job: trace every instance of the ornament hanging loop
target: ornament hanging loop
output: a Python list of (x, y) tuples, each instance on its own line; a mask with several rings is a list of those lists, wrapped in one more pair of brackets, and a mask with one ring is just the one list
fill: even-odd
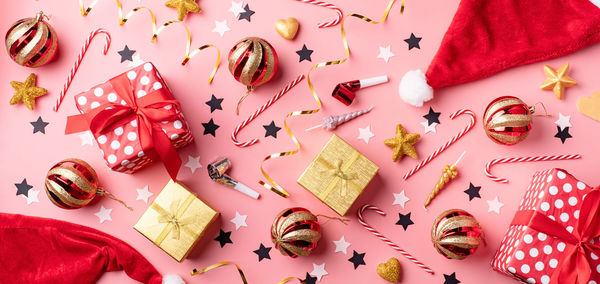
[(335, 217), (328, 216), (320, 214), (317, 215), (317, 217), (323, 217), (329, 219), (322, 224), (324, 224), (330, 221), (331, 220), (336, 220), (344, 224), (344, 225), (348, 225), (348, 222), (350, 222), (350, 219)]
[[(532, 116), (539, 116), (552, 117), (553, 115), (548, 113), (546, 108), (542, 102), (538, 102), (532, 106), (529, 107), (530, 113), (531, 111)], [(544, 109), (544, 114), (534, 114), (536, 109), (536, 106), (539, 105)]]
[(236, 109), (236, 115), (239, 115), (239, 108), (241, 104), (247, 97), (255, 88), (255, 86), (247, 86), (247, 91), (240, 99), (237, 104)]
[(120, 203), (124, 206), (131, 211), (133, 211), (133, 208), (128, 206), (125, 202), (117, 198), (112, 194), (101, 187), (98, 187), (97, 190), (97, 194), (103, 196), (105, 196), (116, 201)]
[(35, 18), (36, 22), (40, 22), (44, 20), (44, 19), (46, 20), (50, 20), (50, 17), (47, 15), (42, 12), (44, 11), (41, 11), (37, 13)]

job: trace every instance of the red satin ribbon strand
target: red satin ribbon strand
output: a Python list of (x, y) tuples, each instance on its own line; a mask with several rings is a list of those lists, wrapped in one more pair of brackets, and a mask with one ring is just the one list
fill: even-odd
[(161, 122), (178, 118), (181, 110), (180, 104), (163, 88), (155, 90), (140, 98), (136, 97), (130, 82), (125, 73), (110, 80), (111, 85), (117, 94), (125, 101), (126, 105), (111, 103), (106, 103), (87, 113), (68, 117), (65, 134), (78, 132), (90, 129), (96, 136), (111, 130), (134, 119), (138, 121), (138, 135), (142, 149), (154, 149), (165, 166), (171, 178), (175, 180), (181, 164), (181, 160), (170, 140), (160, 126)]
[(566, 243), (566, 247), (559, 261), (558, 267), (552, 275), (550, 283), (554, 284), (559, 283), (568, 283), (587, 284), (591, 275), (591, 266), (586, 256), (591, 252), (600, 255), (600, 246), (589, 242), (594, 238), (600, 236), (600, 198), (600, 187), (598, 187), (588, 193), (581, 206), (579, 219), (576, 227), (571, 234), (559, 223), (536, 211), (530, 210), (517, 212), (511, 224), (516, 225), (526, 225), (533, 229), (560, 240)]

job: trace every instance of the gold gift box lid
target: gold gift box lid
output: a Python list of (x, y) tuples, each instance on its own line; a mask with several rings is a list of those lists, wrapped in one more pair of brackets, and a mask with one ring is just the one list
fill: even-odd
[(135, 229), (166, 252), (180, 263), (188, 255), (199, 240), (204, 234), (209, 226), (215, 221), (219, 214), (217, 211), (200, 199), (189, 189), (181, 183), (170, 180), (168, 184), (164, 187), (149, 207), (134, 226)]
[(309, 165), (297, 181), (301, 185), (340, 215), (344, 216), (378, 171), (379, 167), (342, 139), (334, 134), (322, 149), (321, 151)]

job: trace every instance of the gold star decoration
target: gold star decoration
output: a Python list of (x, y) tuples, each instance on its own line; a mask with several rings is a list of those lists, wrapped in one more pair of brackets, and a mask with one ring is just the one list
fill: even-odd
[(48, 90), (36, 86), (36, 75), (33, 73), (31, 73), (24, 82), (11, 81), (11, 85), (15, 90), (14, 94), (10, 101), (10, 106), (21, 102), (25, 104), (28, 109), (33, 110), (35, 106), (35, 99), (46, 94)]
[(393, 153), (392, 157), (394, 162), (397, 162), (403, 155), (407, 155), (413, 158), (418, 158), (417, 153), (413, 145), (417, 142), (420, 137), (420, 134), (414, 133), (407, 134), (406, 130), (404, 128), (401, 124), (398, 124), (396, 128), (395, 137), (390, 139), (386, 139), (384, 142), (385, 145), (393, 149)]
[(172, 8), (176, 8), (178, 12), (178, 19), (179, 21), (183, 21), (189, 12), (201, 12), (201, 8), (199, 6), (196, 2), (196, 0), (170, 0), (165, 3), (165, 6)]
[(556, 70), (547, 65), (544, 65), (544, 72), (547, 78), (542, 84), (540, 88), (544, 90), (553, 90), (555, 95), (558, 100), (562, 99), (564, 92), (565, 87), (571, 87), (577, 85), (577, 82), (566, 74), (569, 72), (569, 65), (570, 64), (566, 63)]

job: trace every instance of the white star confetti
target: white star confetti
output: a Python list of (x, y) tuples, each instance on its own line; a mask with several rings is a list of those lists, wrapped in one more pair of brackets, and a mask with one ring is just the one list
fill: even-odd
[(313, 270), (310, 274), (316, 277), (317, 277), (318, 281), (321, 281), (321, 278), (329, 273), (325, 270), (325, 263), (323, 263), (320, 265), (313, 263)]
[(428, 122), (429, 121), (425, 121), (420, 123), (424, 128), (424, 134), (426, 134), (430, 132), (436, 133), (436, 126), (439, 124), (435, 122), (430, 125)]
[(500, 208), (504, 206), (504, 204), (500, 202), (499, 203), (498, 196), (497, 196), (492, 200), (487, 200), (488, 206), (489, 206), (488, 211), (488, 212), (492, 212), (492, 211), (498, 214), (500, 214)]
[(140, 54), (136, 52), (137, 53), (132, 56), (132, 61), (130, 62), (128, 62), (128, 67), (136, 67), (144, 63), (144, 60), (141, 59)]
[(335, 253), (340, 252), (344, 252), (342, 253), (347, 254), (347, 248), (352, 244), (346, 241), (344, 236), (342, 236), (340, 240), (332, 242), (335, 244)]
[(242, 1), (238, 2), (232, 1), (231, 3), (231, 7), (227, 10), (230, 12), (232, 12), (236, 19), (238, 17), (240, 13), (245, 11), (243, 7), (243, 3)]
[(89, 145), (93, 146), (93, 142), (94, 138), (92, 133), (90, 132), (92, 131), (86, 131), (79, 135), (79, 137), (81, 140), (81, 146)]
[(211, 31), (214, 32), (219, 33), (222, 38), (224, 34), (224, 33), (231, 30), (227, 25), (227, 21), (225, 20), (221, 21), (215, 21), (215, 28)]
[(148, 198), (154, 194), (148, 190), (148, 185), (146, 185), (141, 189), (136, 189), (138, 196), (137, 194), (136, 200), (143, 200), (147, 205), (148, 201)]
[(377, 58), (381, 58), (387, 63), (391, 57), (395, 56), (395, 54), (391, 52), (391, 46), (389, 45), (386, 47), (379, 47), (379, 54), (377, 57)]
[(237, 231), (240, 227), (248, 227), (247, 222), (246, 224), (247, 215), (241, 215), (237, 210), (236, 212), (236, 216), (232, 219), (229, 221), (231, 222), (235, 225)]
[(27, 205), (29, 205), (32, 203), (38, 203), (40, 202), (38, 196), (40, 190), (33, 190), (33, 189), (28, 191), (28, 196), (22, 195), (26, 200), (27, 201)]
[(570, 119), (571, 117), (570, 115), (566, 116), (561, 113), (559, 113), (559, 119), (554, 123), (558, 125), (561, 131), (567, 127), (571, 127)]
[(394, 201), (392, 205), (399, 205), (403, 208), (405, 208), (405, 203), (411, 199), (405, 195), (405, 191), (403, 189), (399, 194), (395, 193), (393, 193), (394, 197)]
[(103, 206), (101, 206), (100, 211), (96, 212), (98, 213), (93, 214), (98, 217), (101, 224), (105, 221), (112, 221), (112, 219), (110, 215), (112, 211), (112, 209), (108, 209)]
[(200, 157), (201, 156), (195, 157), (188, 155), (188, 160), (186, 164), (184, 166), (190, 169), (192, 173), (193, 174), (198, 168), (202, 168), (202, 166), (199, 161)]
[(370, 138), (374, 137), (374, 134), (371, 132), (370, 125), (366, 125), (368, 126), (364, 128), (358, 128), (359, 132), (357, 139), (361, 139), (362, 140), (367, 144), (369, 143), (370, 139)]

